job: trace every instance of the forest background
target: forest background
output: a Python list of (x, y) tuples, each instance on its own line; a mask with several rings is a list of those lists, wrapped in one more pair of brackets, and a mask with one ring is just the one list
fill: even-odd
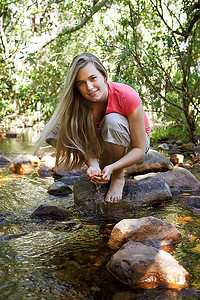
[(109, 73), (109, 80), (129, 84), (139, 93), (154, 129), (161, 135), (163, 134), (180, 138), (197, 143), (200, 133), (200, 57), (199, 53), (200, 37), (200, 1), (182, 0), (84, 0), (77, 1), (72, 0), (1, 0), (0, 9), (0, 122), (6, 124), (23, 122), (29, 127), (41, 121), (46, 122), (54, 110), (62, 88), (66, 72), (73, 57), (82, 52), (91, 52), (101, 59)]

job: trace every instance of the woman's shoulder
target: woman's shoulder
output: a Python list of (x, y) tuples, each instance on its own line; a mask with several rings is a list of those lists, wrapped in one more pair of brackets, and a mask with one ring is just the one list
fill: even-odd
[(108, 82), (109, 89), (113, 92), (118, 93), (121, 95), (127, 96), (129, 94), (134, 95), (138, 95), (138, 94), (132, 87), (128, 85), (123, 83), (113, 82)]

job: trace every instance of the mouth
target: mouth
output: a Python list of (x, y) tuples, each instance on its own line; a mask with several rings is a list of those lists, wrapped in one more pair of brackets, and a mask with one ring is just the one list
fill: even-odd
[(97, 90), (93, 91), (87, 94), (90, 96), (95, 96), (97, 92)]

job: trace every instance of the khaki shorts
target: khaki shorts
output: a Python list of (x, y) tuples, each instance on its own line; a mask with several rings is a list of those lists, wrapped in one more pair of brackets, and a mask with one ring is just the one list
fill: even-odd
[[(132, 149), (132, 145), (130, 133), (129, 124), (127, 117), (124, 116), (117, 113), (111, 113), (104, 116), (100, 124), (100, 133), (102, 137), (103, 141), (108, 142), (115, 144), (120, 145), (126, 148), (126, 152), (130, 151)], [(56, 147), (57, 134), (58, 134), (59, 128), (59, 123), (51, 132), (48, 136), (46, 140), (46, 142), (54, 147)], [(150, 147), (150, 140), (148, 135), (146, 133), (146, 153), (147, 153)]]
[[(126, 148), (126, 152), (130, 151), (132, 148), (132, 143), (130, 134), (129, 123), (127, 117), (124, 116), (117, 113), (111, 113), (104, 116), (100, 124), (100, 130), (103, 141), (113, 143), (119, 145), (120, 145)], [(150, 139), (148, 135), (146, 133), (146, 154), (149, 150), (150, 146)]]

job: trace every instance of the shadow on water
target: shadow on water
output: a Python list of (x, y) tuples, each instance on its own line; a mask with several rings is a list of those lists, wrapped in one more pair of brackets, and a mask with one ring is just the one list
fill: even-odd
[[(66, 197), (56, 197), (48, 194), (47, 189), (53, 182), (53, 178), (40, 178), (35, 172), (29, 176), (15, 176), (9, 173), (8, 167), (0, 167), (0, 299), (98, 299), (126, 300), (139, 299), (199, 299), (200, 249), (199, 243), (200, 221), (198, 216), (193, 213), (192, 209), (181, 207), (175, 195), (173, 201), (159, 206), (138, 208), (128, 211), (125, 216), (119, 212), (111, 215), (88, 213), (78, 210), (73, 204), (73, 194)], [(150, 215), (171, 223), (181, 231), (183, 238), (172, 254), (184, 267), (191, 274), (192, 278), (189, 288), (178, 291), (166, 288), (159, 288), (147, 290), (131, 290), (128, 285), (120, 283), (106, 270), (106, 265), (113, 253), (107, 246), (110, 233), (114, 225), (123, 218), (139, 218)], [(0, 154), (14, 158), (17, 154), (32, 153), (32, 146), (36, 139), (37, 134), (30, 130), (20, 134), (19, 138), (0, 141)], [(40, 204), (58, 205), (70, 209), (72, 213), (72, 220), (58, 221), (46, 220), (42, 221), (29, 219), (31, 214)], [(181, 198), (187, 196), (183, 194)]]

